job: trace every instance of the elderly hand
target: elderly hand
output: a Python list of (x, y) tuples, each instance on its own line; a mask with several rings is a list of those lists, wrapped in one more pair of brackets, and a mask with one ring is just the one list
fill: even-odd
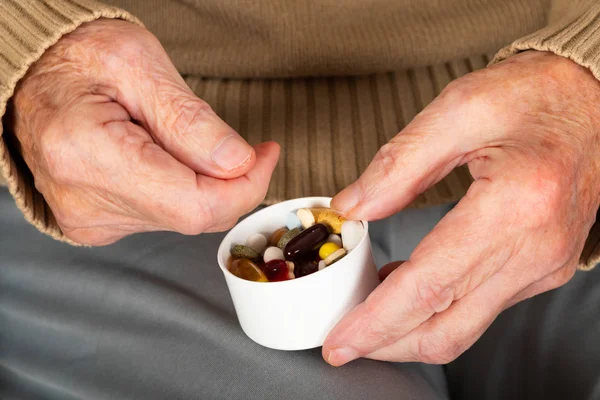
[(399, 263), (386, 266), (381, 273), (382, 278), (389, 275), (364, 303), (356, 307), (330, 333), (323, 347), (323, 356), (331, 365), (338, 366), (360, 357), (391, 361), (416, 361), (439, 364), (452, 361), (472, 345), (503, 310), (522, 300), (565, 284), (574, 274), (584, 243), (599, 207), (600, 119), (600, 84), (589, 71), (568, 60), (549, 53), (531, 51), (520, 54), (492, 67), (468, 75), (453, 82), (391, 142), (383, 146), (363, 175), (334, 198), (332, 205), (352, 218), (370, 220), (386, 217), (404, 208), (420, 193), (440, 180), (454, 168), (466, 163), (475, 181), (466, 195), (418, 246), (407, 261), (390, 273)]
[(192, 93), (178, 73), (156, 38), (146, 30), (133, 24), (116, 20), (99, 20), (83, 26), (63, 38), (45, 53), (20, 84), (14, 98), (14, 131), (21, 145), (23, 156), (34, 176), (36, 188), (43, 194), (65, 235), (75, 242), (93, 245), (108, 244), (134, 232), (160, 230), (169, 230), (190, 234), (228, 229), (242, 215), (257, 206), (264, 197), (279, 154), (279, 146), (274, 143), (266, 143), (253, 148), (215, 114), (207, 104)]

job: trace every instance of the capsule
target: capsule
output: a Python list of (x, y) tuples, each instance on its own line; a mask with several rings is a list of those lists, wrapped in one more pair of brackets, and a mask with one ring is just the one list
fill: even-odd
[(290, 230), (285, 227), (284, 227), (275, 231), (270, 237), (268, 241), (268, 245), (271, 246), (277, 246), (280, 240), (280, 239)]
[(313, 273), (318, 271), (318, 255), (314, 252), (312, 252), (297, 258), (294, 262), (294, 274), (295, 278), (299, 278)]
[(263, 269), (263, 271), (270, 282), (274, 282), (283, 281), (290, 279), (289, 268), (285, 261), (281, 260), (273, 260), (266, 263)]
[(315, 224), (301, 232), (287, 243), (284, 248), (284, 255), (287, 260), (293, 260), (297, 257), (315, 250), (319, 248), (327, 239), (330, 233), (327, 227), (322, 224)]
[(233, 259), (229, 268), (229, 271), (240, 278), (251, 281), (260, 282), (268, 282), (268, 278), (260, 268), (256, 264), (249, 260), (244, 258)]

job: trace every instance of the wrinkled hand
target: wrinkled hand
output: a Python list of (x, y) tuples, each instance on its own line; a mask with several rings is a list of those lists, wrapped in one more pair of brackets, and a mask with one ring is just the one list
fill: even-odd
[(587, 235), (594, 222), (599, 203), (599, 183), (600, 85), (587, 69), (552, 54), (532, 51), (520, 54), (492, 67), (468, 75), (455, 81), (399, 134), (381, 149), (363, 175), (334, 198), (332, 206), (357, 219), (373, 220), (388, 216), (404, 208), (420, 193), (440, 180), (457, 166), (467, 163), (474, 180), (467, 194), (418, 246), (407, 261), (386, 266), (379, 275), (389, 275), (364, 303), (356, 307), (330, 333), (323, 347), (323, 357), (336, 367), (359, 357), (392, 361), (417, 361), (440, 364), (452, 361), (476, 341), (504, 309), (522, 300), (563, 285), (573, 276)]
[(133, 24), (115, 20), (99, 20), (83, 26), (63, 38), (43, 55), (20, 84), (14, 98), (14, 131), (21, 145), (24, 159), (34, 175), (36, 188), (43, 194), (65, 235), (75, 242), (94, 245), (108, 244), (134, 232), (160, 230), (169, 230), (189, 234), (228, 229), (243, 214), (253, 209), (264, 198), (279, 152), (278, 144), (268, 143), (252, 148), (187, 87), (156, 38), (146, 30)]

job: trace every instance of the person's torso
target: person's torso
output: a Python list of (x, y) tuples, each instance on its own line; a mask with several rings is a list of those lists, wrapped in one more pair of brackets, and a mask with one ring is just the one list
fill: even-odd
[(494, 52), (514, 39), (532, 32), (542, 27), (548, 16), (551, 0), (108, 0), (107, 2), (123, 8), (138, 16), (161, 41), (182, 73), (218, 77), (271, 77), (356, 75), (399, 70), (438, 63), (471, 55)]

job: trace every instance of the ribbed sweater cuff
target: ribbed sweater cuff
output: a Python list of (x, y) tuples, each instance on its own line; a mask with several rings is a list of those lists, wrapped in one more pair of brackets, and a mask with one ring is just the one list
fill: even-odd
[(590, 69), (596, 78), (600, 79), (600, 3), (579, 10), (573, 18), (565, 18), (530, 35), (520, 38), (498, 52), (490, 64), (494, 64), (522, 51), (531, 50), (548, 51), (570, 59), (580, 65)]
[[(498, 52), (490, 64), (494, 64), (522, 51), (531, 50), (548, 51), (570, 59), (580, 65), (589, 69), (596, 78), (600, 80), (600, 4), (594, 4), (590, 6), (577, 9), (572, 18), (566, 16), (556, 23), (530, 35), (517, 40)], [(584, 249), (579, 261), (579, 270), (590, 270), (600, 263), (600, 223), (597, 219), (586, 241)]]
[[(54, 44), (64, 35), (74, 30), (83, 23), (102, 18), (117, 18), (140, 24), (139, 20), (120, 9), (102, 4), (93, 0), (2, 0), (0, 4), (0, 117), (6, 113), (8, 103), (13, 95), (18, 82), (24, 77), (30, 66), (38, 60), (48, 48)], [(43, 197), (35, 188), (33, 177), (18, 153), (17, 146), (10, 130), (11, 126), (4, 126), (0, 122), (0, 175), (4, 175), (10, 192), (15, 199), (16, 204), (22, 211), (26, 219), (41, 231), (61, 240), (66, 240)]]

